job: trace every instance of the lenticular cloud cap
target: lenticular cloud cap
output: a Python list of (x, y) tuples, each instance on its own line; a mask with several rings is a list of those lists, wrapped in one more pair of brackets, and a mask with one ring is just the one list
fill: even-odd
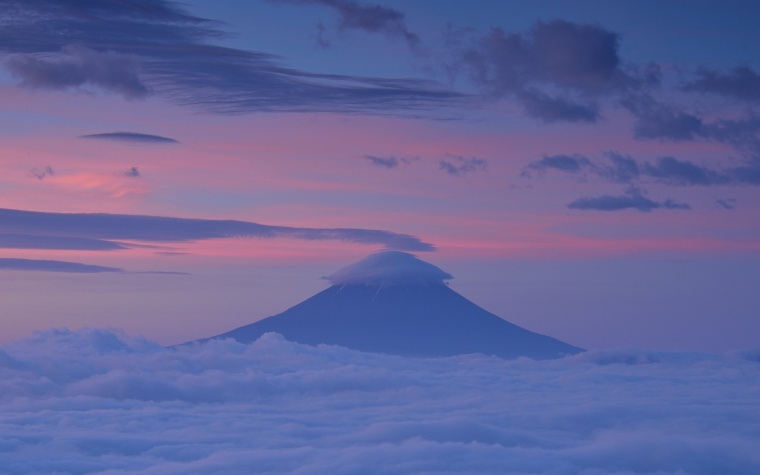
[(434, 265), (427, 263), (408, 253), (399, 251), (380, 251), (343, 268), (324, 278), (335, 285), (420, 285), (443, 284), (453, 276)]

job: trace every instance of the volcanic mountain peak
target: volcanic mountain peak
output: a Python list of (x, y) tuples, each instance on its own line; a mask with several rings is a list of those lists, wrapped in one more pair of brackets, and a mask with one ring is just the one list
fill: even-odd
[(334, 285), (371, 285), (375, 286), (444, 284), (446, 280), (452, 279), (453, 276), (434, 265), (425, 262), (406, 252), (389, 250), (374, 253), (357, 262), (347, 266), (324, 278)]
[(445, 281), (452, 278), (450, 274), (407, 253), (395, 251), (384, 251), (373, 254), (326, 277), (334, 285), (281, 313), (210, 338), (232, 338), (243, 343), (251, 343), (266, 333), (275, 331), (291, 341), (310, 345), (331, 344), (362, 351), (420, 357), (435, 357), (480, 353), (508, 358), (524, 356), (537, 359), (556, 358), (583, 350), (550, 337), (526, 330), (482, 309), (445, 285)]

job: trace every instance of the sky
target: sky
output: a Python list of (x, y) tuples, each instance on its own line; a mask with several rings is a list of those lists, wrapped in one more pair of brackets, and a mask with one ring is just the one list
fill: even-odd
[(760, 262), (760, 63), (756, 23), (760, 5), (749, 1), (555, 1), (513, 2), (298, 0), (160, 1), (0, 0), (0, 281), (0, 344), (49, 328), (118, 328), (166, 345), (217, 334), (285, 310), (329, 285), (323, 277), (382, 248), (411, 252), (454, 276), (449, 285), (472, 301), (518, 325), (585, 348), (627, 348), (719, 352), (758, 347), (760, 297), (755, 288)]

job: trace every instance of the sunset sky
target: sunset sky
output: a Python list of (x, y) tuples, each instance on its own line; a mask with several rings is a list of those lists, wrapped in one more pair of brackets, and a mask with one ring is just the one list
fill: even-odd
[(450, 286), (472, 301), (518, 325), (585, 348), (627, 347), (720, 352), (757, 346), (760, 333), (760, 97), (760, 3), (748, 1), (545, 1), (345, 0), (190, 0), (180, 3), (158, 0), (0, 0), (0, 344), (52, 327), (114, 327), (167, 344), (210, 336), (282, 311), (329, 285), (322, 277), (379, 249), (406, 250), (454, 275)]

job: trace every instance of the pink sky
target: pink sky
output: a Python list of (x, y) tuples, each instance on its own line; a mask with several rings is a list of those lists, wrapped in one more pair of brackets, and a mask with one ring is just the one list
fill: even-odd
[[(155, 68), (153, 49), (114, 40), (107, 51), (85, 41), (49, 39), (38, 52), (1, 49), (6, 62), (0, 79), (0, 168), (1, 209), (55, 213), (101, 213), (244, 221), (297, 228), (364, 228), (408, 235), (434, 245), (438, 251), (417, 255), (446, 269), (449, 263), (467, 276), (481, 275), (492, 284), (475, 285), (464, 277), (454, 280), (476, 301), (495, 302), (489, 310), (509, 318), (511, 303), (492, 296), (514, 279), (509, 264), (535, 265), (549, 283), (557, 269), (602, 261), (604, 269), (625, 268), (631, 259), (672, 274), (673, 281), (692, 282), (695, 293), (716, 285), (729, 293), (747, 282), (724, 282), (733, 264), (744, 280), (746, 264), (760, 256), (760, 194), (753, 176), (760, 160), (755, 98), (729, 86), (741, 76), (733, 67), (746, 64), (749, 92), (760, 90), (755, 53), (738, 49), (731, 38), (717, 39), (710, 45), (724, 54), (713, 56), (697, 30), (652, 31), (639, 19), (650, 5), (645, 1), (627, 21), (607, 9), (573, 11), (541, 1), (510, 17), (496, 4), (485, 6), (449, 4), (434, 10), (426, 2), (412, 2), (399, 24), (379, 32), (333, 27), (330, 48), (318, 48), (314, 35), (300, 29), (338, 14), (331, 10), (288, 8), (266, 3), (220, 6), (204, 0), (193, 0), (185, 11), (225, 22), (232, 36), (185, 45), (171, 60), (172, 75)], [(88, 276), (0, 269), (0, 280), (15, 290), (0, 301), (6, 319), (0, 328), (0, 342), (49, 326), (122, 326), (169, 343), (203, 336), (293, 305), (323, 284), (318, 277), (384, 246), (377, 244), (281, 237), (150, 241), (114, 239), (133, 247), (109, 251), (47, 249), (15, 244), (4, 247), (0, 258), (61, 261), (121, 268), (125, 273)], [(747, 295), (724, 305), (739, 316), (716, 345), (703, 342), (721, 316), (716, 308), (692, 309), (705, 334), (672, 342), (620, 329), (637, 327), (617, 305), (617, 296), (596, 294), (597, 275), (580, 271), (571, 279), (600, 302), (579, 324), (594, 324), (596, 334), (581, 336), (556, 313), (573, 305), (521, 305), (522, 319), (541, 318), (542, 330), (587, 346), (643, 346), (717, 350), (746, 345), (751, 309), (758, 307), (757, 297)], [(607, 42), (617, 61), (609, 65), (588, 50), (589, 63), (536, 70), (523, 63), (524, 81), (498, 75), (513, 68), (507, 46), (494, 56), (485, 47), (493, 27), (522, 39), (526, 52), (550, 64), (552, 51), (541, 50), (540, 36), (566, 34), (582, 52), (593, 41)], [(228, 52), (277, 53), (280, 58), (224, 64), (208, 84), (189, 83), (196, 57), (183, 56), (212, 44), (226, 47)], [(137, 83), (113, 82), (94, 75), (74, 87), (39, 72), (91, 67), (89, 60), (117, 69), (122, 78), (134, 72)], [(689, 296), (675, 283), (670, 301), (629, 303), (667, 322), (678, 300)], [(638, 167), (635, 176), (614, 175), (613, 153), (627, 158)], [(703, 16), (706, 31), (720, 31), (726, 18), (713, 18), (699, 7), (691, 19)], [(668, 266), (672, 260), (692, 261), (702, 274), (680, 275)], [(86, 139), (81, 136), (124, 132), (142, 134), (140, 140)], [(292, 284), (266, 279), (275, 267), (294, 274)], [(660, 83), (643, 87), (645, 70), (659, 67)], [(181, 335), (170, 335), (168, 321), (179, 321), (192, 314)], [(399, 32), (414, 29), (422, 42), (413, 48)], [(708, 70), (725, 79), (723, 88), (703, 82)], [(459, 30), (459, 36), (437, 37), (448, 20)], [(754, 34), (744, 20), (732, 17), (738, 33)], [(275, 26), (284, 34), (271, 38), (271, 50), (262, 39)], [(478, 80), (473, 54), (490, 73)], [(48, 70), (29, 70), (34, 61), (51, 61)], [(656, 52), (651, 47), (653, 33), (668, 47)], [(181, 272), (190, 275), (136, 274), (144, 271)], [(404, 3), (390, 2), (384, 7), (406, 12)], [(235, 114), (219, 113), (219, 106), (238, 106)], [(272, 64), (290, 69), (268, 77)], [(118, 312), (107, 311), (109, 298), (120, 303)], [(82, 17), (64, 17), (74, 31)], [(266, 14), (273, 24), (262, 26), (256, 14)], [(665, 9), (663, 18), (677, 18), (678, 9)], [(442, 91), (453, 96), (431, 100), (428, 95)], [(176, 143), (160, 143), (145, 136), (167, 137)], [(680, 41), (683, 34), (692, 35), (693, 48)], [(365, 52), (384, 52), (373, 64)], [(287, 95), (277, 95), (292, 83), (298, 85)], [(260, 98), (249, 82), (268, 92)], [(135, 311), (144, 315), (132, 322), (125, 320)], [(162, 315), (160, 324), (151, 322), (150, 314)], [(208, 322), (203, 311), (221, 315)], [(114, 19), (104, 9), (103, 25)], [(135, 83), (150, 92), (143, 98)], [(459, 18), (443, 18), (454, 10)], [(7, 226), (0, 233), (18, 233)]]

